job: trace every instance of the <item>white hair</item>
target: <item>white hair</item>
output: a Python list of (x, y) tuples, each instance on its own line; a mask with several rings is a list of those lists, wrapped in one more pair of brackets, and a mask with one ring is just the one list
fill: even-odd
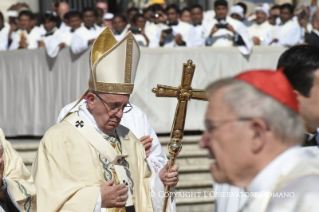
[(301, 144), (304, 140), (303, 125), (300, 116), (295, 111), (284, 105), (265, 93), (257, 89), (253, 86), (243, 81), (233, 78), (227, 78), (225, 79), (219, 80), (211, 84), (207, 87), (206, 91), (211, 95), (221, 88), (227, 87), (227, 89), (224, 98), (225, 102), (229, 105), (235, 114), (240, 117), (247, 118), (259, 118), (263, 119), (271, 131), (284, 143), (290, 145)]

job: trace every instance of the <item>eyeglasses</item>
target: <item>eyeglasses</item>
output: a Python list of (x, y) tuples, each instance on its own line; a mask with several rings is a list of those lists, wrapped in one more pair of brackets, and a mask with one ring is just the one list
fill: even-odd
[(121, 106), (111, 105), (103, 100), (97, 93), (94, 93), (99, 99), (107, 105), (112, 113), (112, 114), (116, 114), (117, 113), (121, 110), (124, 112), (122, 113), (127, 113), (131, 111), (133, 108), (133, 107), (129, 102), (125, 105), (123, 107)]
[(227, 123), (237, 121), (249, 121), (253, 119), (254, 118), (236, 118), (238, 119), (222, 120), (215, 121), (209, 120), (205, 120), (205, 128), (207, 132), (212, 133), (212, 132), (217, 130), (218, 128)]

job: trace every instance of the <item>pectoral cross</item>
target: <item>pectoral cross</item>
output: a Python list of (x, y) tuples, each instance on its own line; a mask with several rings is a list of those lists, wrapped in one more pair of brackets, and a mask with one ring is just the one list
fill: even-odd
[[(177, 106), (175, 112), (174, 120), (172, 125), (170, 137), (171, 137), (170, 141), (168, 145), (170, 165), (169, 168), (169, 173), (171, 168), (174, 164), (177, 156), (181, 150), (182, 146), (181, 142), (184, 134), (184, 128), (186, 116), (188, 100), (189, 101), (192, 99), (208, 101), (208, 96), (204, 90), (191, 89), (191, 85), (195, 69), (195, 66), (190, 59), (185, 63), (183, 65), (183, 72), (182, 76), (181, 85), (177, 87), (173, 87), (164, 85), (157, 85), (157, 88), (153, 88), (152, 92), (156, 94), (156, 97), (174, 97), (178, 99)], [(165, 195), (162, 212), (165, 212), (166, 210), (168, 198), (169, 195)], [(165, 192), (169, 192), (171, 187), (166, 185)]]

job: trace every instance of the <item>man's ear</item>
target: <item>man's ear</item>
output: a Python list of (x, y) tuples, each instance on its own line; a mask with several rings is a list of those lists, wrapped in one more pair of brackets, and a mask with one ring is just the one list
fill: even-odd
[(87, 96), (87, 106), (89, 110), (92, 110), (95, 106), (95, 95), (93, 93), (89, 93)]
[(265, 121), (259, 118), (255, 118), (251, 120), (250, 127), (253, 133), (251, 148), (253, 152), (253, 153), (257, 153), (260, 151), (261, 151), (265, 144), (267, 139), (266, 134), (269, 130), (269, 129)]

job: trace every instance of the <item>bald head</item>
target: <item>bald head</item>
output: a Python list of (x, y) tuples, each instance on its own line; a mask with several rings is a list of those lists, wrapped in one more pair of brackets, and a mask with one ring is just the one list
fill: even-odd
[(59, 4), (58, 13), (59, 17), (63, 20), (63, 18), (64, 14), (65, 14), (70, 11), (70, 8), (68, 3), (66, 2), (60, 2)]
[(96, 4), (96, 7), (102, 9), (103, 10), (103, 14), (106, 14), (108, 11), (108, 4), (106, 2), (102, 1), (98, 1)]

